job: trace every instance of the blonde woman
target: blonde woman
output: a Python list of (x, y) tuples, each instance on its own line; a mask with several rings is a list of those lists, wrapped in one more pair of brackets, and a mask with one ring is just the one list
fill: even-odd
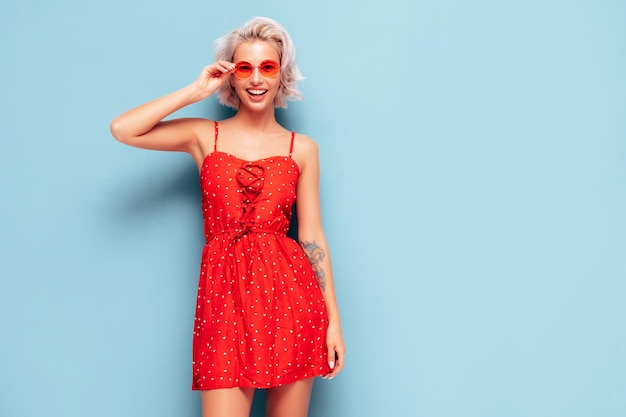
[[(345, 349), (333, 282), (329, 252), (320, 217), (318, 148), (315, 142), (305, 135), (287, 131), (275, 119), (275, 107), (286, 107), (286, 100), (301, 98), (296, 83), (302, 78), (295, 62), (295, 49), (287, 32), (279, 23), (267, 18), (256, 18), (216, 41), (216, 62), (204, 68), (196, 80), (182, 89), (130, 110), (111, 121), (111, 133), (120, 142), (140, 148), (188, 152), (199, 168), (206, 242), (202, 256), (193, 338), (193, 389), (201, 391), (203, 417), (241, 417), (249, 415), (255, 388), (267, 389), (267, 417), (306, 417), (314, 377), (332, 378), (343, 369)], [(202, 118), (164, 119), (181, 108), (209, 97), (216, 93), (221, 103), (238, 110), (233, 117), (219, 122)], [(286, 236), (295, 201), (299, 243)]]

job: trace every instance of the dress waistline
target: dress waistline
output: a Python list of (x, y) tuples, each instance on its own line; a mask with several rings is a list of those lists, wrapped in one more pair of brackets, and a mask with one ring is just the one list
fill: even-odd
[(240, 228), (228, 229), (212, 234), (205, 239), (207, 244), (214, 239), (219, 236), (226, 235), (232, 235), (231, 240), (235, 241), (248, 234), (272, 234), (277, 235), (286, 236), (286, 232), (281, 231), (277, 231), (269, 229), (255, 228), (243, 227), (245, 228)]

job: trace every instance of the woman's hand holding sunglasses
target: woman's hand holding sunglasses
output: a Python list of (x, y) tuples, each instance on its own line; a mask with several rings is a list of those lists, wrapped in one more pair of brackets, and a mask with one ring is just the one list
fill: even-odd
[(222, 84), (228, 80), (230, 75), (236, 68), (235, 64), (227, 61), (218, 61), (203, 68), (200, 74), (194, 83), (195, 85), (204, 97), (208, 97), (214, 93)]

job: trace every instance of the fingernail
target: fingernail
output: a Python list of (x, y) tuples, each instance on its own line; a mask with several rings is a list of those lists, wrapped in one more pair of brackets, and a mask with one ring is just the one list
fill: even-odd
[(330, 368), (333, 369), (334, 369), (335, 363), (334, 361), (330, 361), (329, 364)]

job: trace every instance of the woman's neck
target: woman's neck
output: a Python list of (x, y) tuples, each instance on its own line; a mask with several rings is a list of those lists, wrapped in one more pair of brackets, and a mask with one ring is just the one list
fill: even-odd
[(273, 130), (279, 126), (275, 117), (275, 113), (273, 108), (258, 112), (252, 111), (249, 108), (241, 107), (232, 119), (232, 121), (237, 123), (242, 128), (249, 131), (265, 132)]

